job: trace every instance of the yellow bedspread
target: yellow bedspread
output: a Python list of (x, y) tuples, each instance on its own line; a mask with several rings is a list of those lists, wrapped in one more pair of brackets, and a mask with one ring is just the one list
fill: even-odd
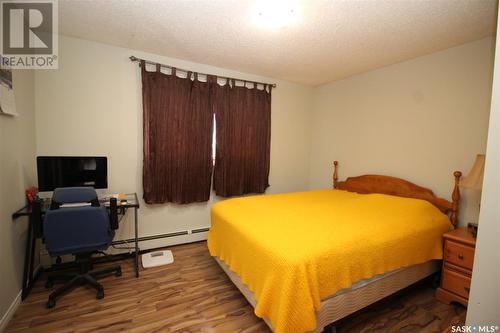
[(321, 300), (358, 281), (399, 268), (442, 258), (442, 234), (452, 229), (448, 218), (427, 201), (377, 194), (362, 195), (338, 190), (319, 190), (306, 192), (255, 196), (225, 200), (214, 205), (211, 212), (212, 226), (208, 235), (208, 247), (211, 254), (220, 258), (236, 273), (255, 295), (257, 302), (255, 312), (256, 316), (269, 318), (276, 333), (303, 333), (316, 328), (315, 311), (319, 310)]

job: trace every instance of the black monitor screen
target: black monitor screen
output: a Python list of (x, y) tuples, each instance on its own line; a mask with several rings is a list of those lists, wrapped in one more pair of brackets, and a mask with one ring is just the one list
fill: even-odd
[(88, 186), (98, 189), (107, 188), (107, 157), (67, 157), (45, 156), (38, 156), (37, 161), (38, 183), (39, 191), (52, 191), (56, 188), (61, 187)]

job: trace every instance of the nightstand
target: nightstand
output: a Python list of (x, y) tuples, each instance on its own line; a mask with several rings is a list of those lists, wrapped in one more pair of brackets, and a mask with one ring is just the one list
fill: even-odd
[(443, 303), (458, 302), (467, 307), (468, 302), (476, 241), (466, 227), (462, 227), (449, 232), (443, 235), (444, 239), (443, 268), (442, 266), (441, 286), (436, 290), (436, 298)]

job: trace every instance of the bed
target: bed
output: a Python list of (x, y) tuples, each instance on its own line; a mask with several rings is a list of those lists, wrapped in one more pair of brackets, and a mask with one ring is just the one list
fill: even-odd
[(333, 182), (334, 189), (248, 197), (225, 200), (214, 205), (211, 212), (212, 225), (208, 237), (209, 252), (254, 308), (256, 315), (262, 318), (275, 333), (321, 332), (328, 325), (368, 305), (416, 282), (438, 271), (442, 252), (442, 235), (456, 226), (460, 195), (458, 185), (461, 173), (454, 172), (455, 184), (451, 201), (439, 198), (430, 190), (398, 178), (378, 175), (351, 177), (342, 182), (337, 179), (338, 162), (334, 162)]

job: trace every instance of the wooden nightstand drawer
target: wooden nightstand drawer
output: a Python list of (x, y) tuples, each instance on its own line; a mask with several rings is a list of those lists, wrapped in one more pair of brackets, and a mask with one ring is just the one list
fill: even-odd
[(473, 247), (448, 240), (446, 240), (444, 255), (444, 261), (472, 270), (474, 257), (474, 249)]
[(442, 278), (442, 288), (452, 292), (458, 295), (468, 299), (469, 295), (471, 279), (469, 277), (444, 267)]
[(441, 287), (436, 290), (436, 298), (444, 303), (457, 302), (467, 306), (468, 302), (472, 270), (476, 240), (466, 228), (458, 228), (443, 235), (445, 242), (443, 257), (443, 266), (441, 283)]

